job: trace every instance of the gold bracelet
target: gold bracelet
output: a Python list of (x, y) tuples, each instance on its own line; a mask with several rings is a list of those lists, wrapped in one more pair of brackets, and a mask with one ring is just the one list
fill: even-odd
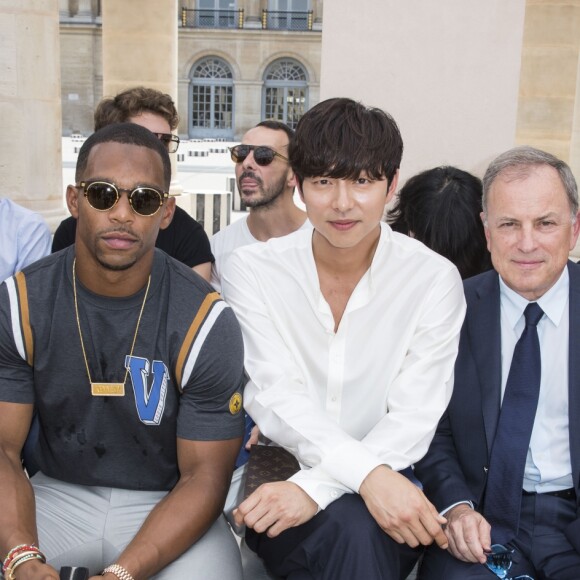
[(123, 567), (118, 564), (113, 564), (108, 566), (102, 571), (101, 575), (105, 575), (107, 573), (111, 573), (115, 575), (120, 580), (134, 580), (133, 576)]
[(17, 558), (11, 563), (9, 567), (6, 571), (8, 580), (16, 580), (13, 574), (16, 568), (27, 561), (34, 559), (38, 559), (45, 563), (45, 558), (43, 554), (39, 552), (28, 552)]

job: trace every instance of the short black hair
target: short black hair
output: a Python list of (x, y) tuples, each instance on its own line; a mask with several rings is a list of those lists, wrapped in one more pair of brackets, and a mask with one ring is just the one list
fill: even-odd
[(410, 178), (400, 190), (395, 207), (388, 212), (387, 219), (393, 230), (414, 237), (455, 264), (464, 279), (482, 272), (491, 268), (491, 261), (487, 246), (483, 225), (480, 216), (482, 209), (482, 181), (468, 172), (449, 166), (442, 166), (424, 171)]
[(295, 133), (293, 129), (286, 124), (278, 120), (269, 119), (261, 122), (256, 125), (256, 127), (264, 127), (273, 130), (284, 131), (287, 135), (290, 143), (294, 137)]
[(86, 169), (90, 152), (95, 145), (102, 143), (114, 142), (124, 144), (129, 144), (147, 148), (155, 151), (161, 156), (164, 172), (164, 185), (165, 191), (169, 190), (171, 178), (171, 165), (169, 155), (166, 146), (158, 139), (156, 135), (149, 130), (141, 126), (134, 123), (116, 123), (104, 127), (92, 134), (83, 144), (80, 150), (77, 161), (75, 177), (77, 184), (82, 178), (82, 176)]
[(403, 143), (397, 124), (389, 114), (378, 108), (368, 107), (349, 98), (333, 98), (321, 102), (307, 112), (300, 120), (297, 126), (294, 139), (290, 143), (289, 155), (290, 163), (301, 186), (305, 177), (322, 176), (345, 179), (356, 179), (365, 171), (372, 180), (386, 178), (390, 184), (400, 166), (403, 150)]

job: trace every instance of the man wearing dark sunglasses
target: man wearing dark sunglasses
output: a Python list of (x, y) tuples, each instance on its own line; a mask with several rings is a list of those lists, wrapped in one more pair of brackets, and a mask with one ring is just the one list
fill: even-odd
[(234, 164), (238, 191), (242, 201), (249, 209), (247, 216), (236, 221), (213, 236), (210, 241), (215, 260), (212, 269), (211, 283), (217, 291), (221, 290), (221, 273), (231, 253), (239, 247), (283, 236), (302, 228), (310, 228), (305, 212), (296, 206), (293, 197), (296, 184), (294, 174), (288, 162), (288, 147), (294, 131), (280, 121), (269, 120), (260, 123), (245, 134), (241, 144), (231, 148), (231, 157)]
[[(131, 122), (138, 124), (152, 131), (167, 148), (170, 153), (174, 153), (179, 146), (179, 137), (173, 134), (178, 124), (178, 115), (171, 96), (147, 87), (136, 87), (123, 91), (114, 97), (103, 99), (97, 106), (94, 116), (95, 131), (112, 123)], [(166, 229), (161, 230), (155, 245), (178, 260), (193, 268), (196, 272), (209, 281), (213, 259), (207, 235), (199, 223), (192, 218), (186, 211), (176, 205), (173, 219)], [(76, 226), (74, 218), (70, 217), (63, 220), (55, 232), (52, 247), (54, 253), (74, 243)]]
[[(152, 132), (134, 123), (110, 124), (87, 139), (79, 152), (75, 182), (67, 188), (67, 204), (77, 223), (76, 244), (29, 266), (0, 285), (0, 546), (5, 578), (58, 579), (57, 568), (72, 563), (90, 568), (92, 579), (120, 580), (194, 578), (198, 580), (242, 579), (239, 549), (221, 512), (242, 435), (243, 344), (239, 326), (231, 309), (192, 270), (154, 247), (158, 230), (170, 224), (175, 200), (167, 196), (172, 171), (167, 149)], [(35, 407), (41, 430), (35, 456), (41, 470), (29, 480), (22, 468), (20, 454)]]
[(400, 473), (423, 456), (450, 396), (450, 383), (465, 306), (460, 276), (452, 264), (416, 240), (392, 231), (382, 220), (386, 204), (395, 193), (403, 147), (397, 124), (386, 112), (340, 97), (317, 104), (300, 119), (288, 156), (313, 229), (239, 249), (228, 259), (222, 279), (224, 295), (240, 320), (246, 348), (246, 409), (265, 437), (289, 451), (300, 461), (301, 469), (287, 480), (263, 484), (234, 510), (235, 523), (247, 525), (246, 541), (274, 573), (283, 577), (323, 580), (389, 580), (403, 578), (412, 570), (421, 545), (436, 542), (446, 549), (448, 543), (441, 527), (445, 521), (416, 485)]
[(426, 456), (415, 467), (427, 495), (448, 520), (449, 552), (430, 547), (422, 564), (422, 578), (428, 580), (488, 579), (490, 575), (484, 564), (493, 544), (503, 544), (513, 561), (509, 577), (528, 574), (537, 580), (578, 580), (580, 574), (580, 267), (568, 258), (580, 235), (580, 217), (577, 184), (569, 166), (551, 154), (525, 145), (506, 151), (491, 162), (483, 178), (483, 211), (481, 216), (494, 269), (464, 281), (467, 309), (456, 362), (453, 395)]

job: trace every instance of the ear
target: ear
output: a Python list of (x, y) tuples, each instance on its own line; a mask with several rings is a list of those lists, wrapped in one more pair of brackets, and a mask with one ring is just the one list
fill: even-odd
[(167, 228), (170, 224), (173, 218), (175, 210), (176, 202), (175, 197), (168, 197), (166, 201), (163, 206), (164, 213), (160, 223), (160, 229), (162, 230)]
[(390, 184), (389, 183), (385, 201), (385, 205), (389, 203), (392, 199), (396, 192), (398, 184), (399, 176), (399, 170), (397, 170)]
[(66, 201), (68, 209), (71, 215), (76, 219), (78, 219), (79, 211), (79, 203), (80, 189), (72, 185), (68, 185), (66, 192)]
[(571, 231), (570, 248), (569, 246), (570, 251), (574, 249), (580, 232), (580, 212), (577, 212), (574, 222), (573, 221)]
[(292, 169), (289, 169), (288, 174), (287, 182), (286, 182), (288, 187), (294, 189), (297, 187), (298, 183), (296, 176)]
[(484, 229), (484, 233), (486, 238), (487, 245), (487, 249), (491, 252), (490, 243), (490, 235), (489, 228), (487, 222), (487, 217), (486, 213), (482, 211), (480, 214), (480, 217), (482, 221)]

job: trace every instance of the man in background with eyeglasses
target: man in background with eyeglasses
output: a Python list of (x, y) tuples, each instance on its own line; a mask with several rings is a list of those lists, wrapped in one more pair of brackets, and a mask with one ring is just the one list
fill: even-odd
[(210, 242), (215, 261), (212, 267), (211, 282), (216, 290), (221, 291), (221, 274), (226, 262), (233, 251), (243, 246), (283, 236), (302, 228), (311, 228), (305, 212), (296, 206), (293, 199), (296, 183), (294, 174), (288, 162), (288, 145), (293, 136), (293, 130), (280, 121), (268, 120), (260, 123), (245, 134), (240, 145), (231, 148), (231, 157), (234, 162), (237, 186), (242, 201), (249, 209), (248, 214), (212, 236)]
[[(106, 580), (182, 579), (242, 580), (239, 549), (221, 512), (242, 436), (243, 343), (239, 327), (231, 308), (192, 270), (154, 247), (158, 231), (170, 224), (175, 202), (168, 193), (172, 171), (167, 148), (148, 130), (134, 123), (111, 124), (87, 138), (79, 153), (74, 185), (67, 187), (67, 204), (77, 221), (76, 244), (35, 263), (0, 285), (0, 554), (5, 578), (56, 580), (61, 565), (88, 567), (94, 580), (100, 572)], [(19, 457), (30, 423), (34, 406), (39, 416), (40, 436), (35, 456), (41, 470), (28, 481)]]
[[(143, 126), (151, 131), (167, 146), (169, 153), (177, 152), (180, 137), (171, 133), (177, 128), (179, 118), (171, 96), (151, 88), (143, 87), (136, 87), (124, 91), (113, 97), (103, 99), (97, 106), (94, 116), (95, 131), (112, 123), (132, 122)], [(184, 210), (176, 205), (173, 219), (167, 228), (160, 231), (155, 245), (171, 256), (191, 267), (204, 278), (209, 281), (213, 259), (207, 235), (201, 225)], [(61, 223), (55, 232), (52, 247), (53, 252), (60, 250), (74, 243), (76, 224), (75, 218), (69, 217)]]
[(424, 486), (425, 493), (447, 519), (448, 552), (430, 546), (423, 562), (421, 577), (427, 580), (490, 579), (490, 572), (483, 565), (492, 544), (501, 544), (514, 551), (510, 578), (526, 573), (538, 580), (579, 580), (580, 570), (580, 267), (567, 259), (578, 238), (580, 228), (577, 186), (569, 166), (554, 156), (531, 147), (517, 147), (499, 156), (490, 164), (483, 179), (483, 222), (494, 269), (465, 281), (467, 308), (455, 370), (453, 396), (425, 458), (415, 465), (415, 473)]

